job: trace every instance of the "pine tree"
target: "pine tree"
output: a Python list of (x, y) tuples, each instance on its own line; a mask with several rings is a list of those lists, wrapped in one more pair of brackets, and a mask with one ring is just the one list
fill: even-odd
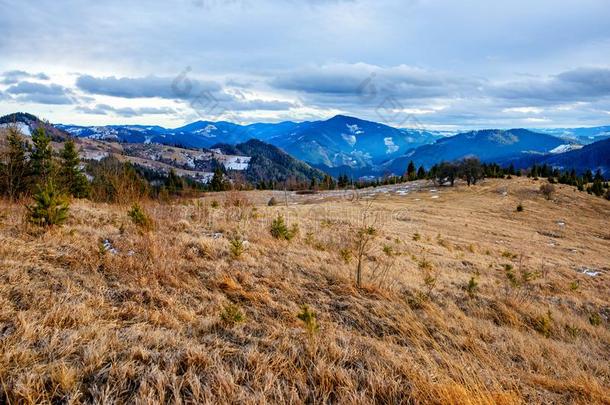
[(422, 166), (420, 166), (417, 172), (417, 178), (420, 179), (424, 179), (426, 177), (426, 173), (425, 169), (422, 164)]
[(34, 224), (43, 227), (49, 227), (62, 224), (68, 218), (68, 203), (55, 186), (52, 181), (50, 181), (39, 188), (38, 192), (33, 195), (34, 204), (27, 207), (28, 211), (28, 220)]
[(591, 192), (597, 196), (602, 196), (604, 193), (602, 182), (602, 181), (598, 179), (594, 179), (593, 184), (591, 188)]
[(39, 127), (34, 132), (32, 135), (32, 141), (33, 145), (30, 157), (32, 172), (33, 177), (38, 184), (46, 184), (51, 179), (53, 172), (53, 166), (51, 142), (51, 138), (47, 136), (43, 128)]
[(215, 168), (213, 177), (210, 183), (210, 189), (213, 191), (223, 191), (224, 189), (224, 176), (222, 171), (219, 166)]
[(27, 143), (15, 127), (9, 127), (6, 139), (6, 143), (2, 149), (2, 154), (0, 157), (0, 193), (6, 195), (10, 200), (14, 200), (27, 191), (30, 172), (30, 165), (26, 158), (26, 154), (29, 148)]
[(85, 176), (80, 169), (80, 161), (74, 140), (68, 139), (64, 144), (64, 146), (60, 154), (61, 161), (59, 170), (60, 180), (65, 191), (74, 197), (81, 198), (87, 197), (89, 192), (89, 184)]
[(179, 194), (184, 188), (184, 180), (176, 174), (175, 170), (171, 169), (165, 182), (165, 186), (167, 190), (170, 194)]
[(413, 161), (410, 161), (408, 165), (407, 172), (407, 177), (409, 181), (415, 180), (416, 178), (416, 169)]

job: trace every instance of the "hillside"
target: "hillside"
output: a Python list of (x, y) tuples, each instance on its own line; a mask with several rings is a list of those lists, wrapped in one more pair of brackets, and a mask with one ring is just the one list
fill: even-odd
[(247, 142), (235, 145), (220, 144), (213, 146), (213, 149), (220, 149), (224, 154), (242, 155), (251, 156), (248, 167), (245, 171), (246, 180), (256, 185), (261, 181), (267, 181), (282, 182), (292, 178), (299, 182), (308, 182), (314, 178), (319, 181), (322, 180), (325, 174), (321, 170), (315, 169), (303, 162), (294, 158), (285, 152), (278, 148), (255, 139), (252, 139)]
[(570, 142), (550, 135), (536, 133), (523, 129), (513, 129), (511, 130), (490, 130), (472, 131), (441, 139), (432, 144), (422, 146), (396, 159), (390, 160), (383, 165), (383, 170), (399, 174), (403, 173), (409, 162), (413, 160), (417, 166), (422, 165), (428, 168), (439, 162), (457, 160), (470, 156), (476, 156), (482, 161), (501, 163), (512, 158), (530, 155), (541, 155)]
[(606, 178), (610, 178), (610, 139), (605, 139), (586, 145), (579, 149), (557, 154), (550, 154), (539, 156), (522, 157), (512, 162), (516, 167), (529, 167), (533, 164), (547, 164), (552, 166), (561, 170), (575, 170), (579, 173), (583, 173), (588, 170), (595, 171), (599, 169)]
[[(69, 136), (65, 130), (75, 137), (83, 160), (99, 160), (112, 155), (123, 161), (127, 161), (163, 175), (173, 169), (178, 175), (205, 183), (211, 179), (216, 164), (222, 165), (230, 174), (243, 173), (246, 179), (253, 184), (258, 184), (262, 181), (282, 182), (292, 178), (298, 182), (309, 183), (312, 178), (322, 179), (325, 173), (294, 158), (276, 147), (254, 139), (237, 145), (227, 144), (217, 144), (215, 136), (209, 138), (207, 145), (216, 149), (199, 148), (198, 136), (204, 136), (197, 128), (206, 128), (209, 124), (199, 121), (178, 131), (172, 142), (158, 142), (163, 136), (164, 129), (160, 127), (128, 126), (82, 127), (61, 125), (55, 126), (40, 120), (31, 114), (19, 113), (0, 118), (0, 123), (21, 123), (20, 130), (27, 135), (41, 124), (49, 134), (54, 134), (55, 149), (61, 148), (61, 142)], [(229, 141), (228, 135), (218, 139)], [(224, 123), (230, 127), (235, 124)]]
[(44, 121), (33, 115), (28, 113), (19, 112), (0, 117), (0, 127), (12, 124), (17, 125), (25, 135), (31, 135), (32, 132), (41, 126), (54, 141), (63, 141), (68, 137), (68, 133), (56, 127), (48, 122)]
[[(606, 404), (610, 402), (610, 269), (607, 258), (610, 235), (604, 225), (610, 215), (610, 203), (562, 185), (550, 202), (539, 194), (540, 181), (518, 178), (483, 182), (478, 186), (434, 189), (424, 182), (409, 183), (410, 191), (392, 194), (383, 188), (354, 193), (337, 191), (315, 196), (288, 195), (288, 206), (267, 207), (271, 192), (212, 194), (200, 199), (171, 203), (143, 202), (155, 225), (149, 232), (137, 228), (126, 214), (128, 207), (74, 200), (66, 225), (43, 234), (24, 223), (24, 205), (1, 202), (0, 231), (0, 403), (323, 403), (546, 404), (553, 403)], [(365, 254), (363, 287), (355, 287), (354, 239), (363, 213), (378, 231)], [(283, 213), (289, 225), (298, 224), (299, 234), (290, 242), (275, 240), (269, 233), (270, 220)], [(317, 314), (318, 329), (308, 329), (299, 317), (305, 303)], [(240, 257), (231, 254), (230, 242), (238, 234), (248, 241)], [(254, 206), (233, 203), (247, 198)], [(524, 212), (514, 212), (518, 202), (523, 204)]]
[(241, 125), (229, 122), (198, 121), (176, 128), (165, 128), (154, 126), (117, 125), (88, 127), (58, 124), (59, 128), (76, 136), (132, 143), (150, 142), (194, 148), (209, 148), (218, 143), (234, 145), (246, 142), (251, 139), (256, 139), (279, 147), (296, 158), (318, 167), (325, 171), (358, 172), (369, 174), (375, 165), (406, 152), (410, 149), (426, 144), (444, 136), (433, 131), (394, 128), (383, 124), (346, 116), (339, 115), (327, 120), (319, 121), (267, 123), (256, 123), (248, 125)]

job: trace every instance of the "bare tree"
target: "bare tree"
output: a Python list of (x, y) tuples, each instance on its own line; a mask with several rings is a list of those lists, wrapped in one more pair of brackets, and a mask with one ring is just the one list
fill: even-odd
[(371, 209), (373, 201), (371, 199), (363, 211), (361, 217), (361, 221), (356, 231), (355, 248), (357, 261), (356, 278), (356, 283), (358, 287), (361, 287), (362, 281), (362, 274), (364, 261), (370, 250), (373, 241), (377, 235), (377, 230), (375, 227), (377, 220), (377, 216), (371, 216)]

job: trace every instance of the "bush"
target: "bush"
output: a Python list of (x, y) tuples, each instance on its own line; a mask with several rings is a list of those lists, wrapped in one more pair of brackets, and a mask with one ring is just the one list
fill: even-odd
[(549, 183), (545, 183), (540, 186), (540, 191), (547, 200), (550, 200), (555, 192), (555, 186)]
[(533, 321), (533, 328), (547, 338), (551, 337), (553, 325), (553, 319), (550, 310), (544, 315), (537, 316)]
[(465, 288), (470, 298), (473, 298), (476, 294), (478, 290), (478, 281), (477, 283), (475, 276), (471, 277)]
[(277, 215), (279, 216), (275, 219), (273, 221), (270, 228), (270, 232), (273, 237), (277, 239), (290, 241), (298, 232), (298, 226), (295, 224), (289, 229), (285, 222), (283, 215)]
[(40, 188), (38, 192), (33, 196), (34, 204), (27, 207), (28, 213), (28, 221), (36, 225), (44, 227), (49, 227), (62, 224), (67, 219), (68, 215), (69, 206), (65, 197), (59, 193), (53, 183), (47, 183), (44, 187)]
[(589, 321), (592, 326), (597, 326), (601, 325), (602, 321), (601, 316), (596, 312), (592, 312), (589, 316)]
[(240, 237), (234, 237), (228, 241), (230, 245), (229, 248), (232, 257), (237, 258), (241, 256), (245, 249), (244, 240)]
[(316, 313), (311, 310), (306, 304), (301, 307), (301, 312), (297, 316), (304, 324), (304, 326), (309, 335), (314, 335), (319, 329), (319, 325), (317, 322), (317, 317)]
[(340, 249), (339, 253), (345, 263), (348, 264), (351, 262), (352, 256), (352, 252), (350, 249), (346, 248), (341, 248), (343, 249)]
[(523, 212), (524, 210), (524, 208), (522, 204), (520, 203), (519, 203), (516, 208), (516, 211), (519, 212)]
[(221, 312), (220, 315), (221, 320), (226, 324), (230, 324), (230, 325), (238, 323), (245, 321), (246, 317), (238, 306), (234, 304), (229, 304), (225, 306)]
[(274, 206), (278, 205), (278, 202), (275, 197), (271, 197), (270, 200), (269, 200), (267, 205), (270, 206)]
[(148, 215), (138, 203), (134, 203), (129, 211), (128, 210), (128, 215), (131, 219), (133, 223), (142, 228), (147, 229), (151, 229), (153, 224), (152, 221)]

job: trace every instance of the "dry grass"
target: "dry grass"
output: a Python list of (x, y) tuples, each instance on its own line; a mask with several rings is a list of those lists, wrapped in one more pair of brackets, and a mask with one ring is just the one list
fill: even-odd
[[(472, 188), (442, 189), (436, 200), (427, 191), (378, 199), (372, 205), (379, 233), (366, 257), (363, 288), (354, 287), (355, 261), (347, 260), (365, 203), (330, 200), (313, 204), (266, 207), (270, 193), (248, 192), (251, 205), (240, 195), (229, 195), (225, 204), (219, 195), (168, 205), (153, 203), (143, 204), (156, 225), (150, 232), (139, 229), (128, 219), (127, 208), (81, 201), (73, 203), (67, 225), (42, 234), (23, 223), (24, 207), (0, 202), (0, 403), (150, 403), (273, 403), (296, 402), (486, 404), (497, 403), (610, 403), (609, 258), (609, 202), (559, 186), (552, 202), (538, 194), (539, 183), (526, 179), (489, 181)], [(301, 232), (290, 242), (275, 240), (268, 231), (269, 222), (280, 213)], [(307, 330), (298, 316), (306, 304), (317, 314), (318, 331)], [(511, 265), (515, 274), (533, 274), (523, 285), (511, 286), (505, 274)], [(244, 251), (237, 257), (231, 253), (229, 241), (237, 235), (244, 240)], [(478, 285), (473, 295), (464, 288), (475, 274)], [(601, 272), (594, 278), (578, 272), (583, 266)], [(600, 317), (601, 325), (590, 324), (592, 313)], [(432, 289), (427, 284), (428, 273), (436, 278)], [(215, 209), (210, 206), (212, 198), (222, 202)], [(514, 212), (520, 201), (526, 210)]]

